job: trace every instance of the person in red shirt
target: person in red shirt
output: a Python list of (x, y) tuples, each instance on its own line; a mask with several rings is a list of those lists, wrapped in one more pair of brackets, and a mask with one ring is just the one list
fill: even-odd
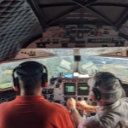
[(19, 90), (20, 92), (20, 96), (17, 96), (15, 100), (8, 102), (7, 102), (0, 104), (0, 128), (75, 128), (75, 126), (71, 116), (65, 107), (59, 104), (48, 102), (41, 94), (42, 92), (42, 88), (46, 86), (47, 84), (47, 71), (46, 67), (41, 64), (37, 62), (32, 61), (28, 61), (21, 64), (13, 70), (13, 76), (14, 86), (15, 90)]

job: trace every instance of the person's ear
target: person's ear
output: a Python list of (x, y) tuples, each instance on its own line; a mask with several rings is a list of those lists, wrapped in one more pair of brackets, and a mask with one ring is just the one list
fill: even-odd
[(48, 82), (45, 82), (43, 85), (43, 87), (47, 87), (48, 86)]

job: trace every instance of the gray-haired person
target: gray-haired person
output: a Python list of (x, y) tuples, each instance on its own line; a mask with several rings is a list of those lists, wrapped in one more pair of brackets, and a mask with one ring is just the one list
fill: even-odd
[[(122, 98), (121, 100), (122, 94), (122, 89), (120, 80), (115, 76), (111, 73), (107, 72), (97, 72), (94, 77), (89, 80), (88, 83), (90, 87), (90, 95), (91, 99), (97, 103), (98, 107), (94, 107), (89, 105), (86, 103), (80, 104), (80, 102), (78, 103), (73, 99), (72, 98), (67, 101), (67, 107), (72, 111), (71, 114), (74, 120), (78, 127), (79, 128), (128, 128), (128, 99), (126, 98)], [(81, 116), (79, 114), (76, 108), (76, 105), (81, 105), (84, 109), (92, 111), (91, 110), (91, 109), (96, 112), (97, 112), (95, 116), (92, 116), (87, 118), (83, 120)]]

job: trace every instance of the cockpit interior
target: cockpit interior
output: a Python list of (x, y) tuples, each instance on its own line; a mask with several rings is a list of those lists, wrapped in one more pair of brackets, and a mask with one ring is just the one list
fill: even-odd
[(0, 103), (7, 102), (15, 99), (16, 95), (19, 95), (13, 90), (13, 86), (12, 73), (13, 69), (21, 63), (30, 60), (39, 62), (43, 64), (47, 67), (48, 71), (48, 84), (49, 86), (43, 89), (42, 94), (47, 99), (52, 102), (55, 102), (66, 106), (66, 102), (68, 98), (72, 97), (78, 101), (83, 100), (89, 101), (89, 92), (88, 79), (92, 77), (96, 73), (102, 71), (107, 71), (112, 73), (116, 75), (122, 82), (122, 86), (126, 92), (126, 96), (128, 96), (128, 0), (56, 0), (0, 0)]

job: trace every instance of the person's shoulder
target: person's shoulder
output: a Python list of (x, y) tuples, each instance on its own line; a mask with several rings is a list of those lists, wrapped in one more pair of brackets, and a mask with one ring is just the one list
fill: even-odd
[(81, 127), (84, 126), (88, 127), (91, 128), (89, 127), (102, 128), (108, 128), (109, 125), (109, 128), (113, 128), (114, 124), (115, 126), (115, 121), (113, 117), (112, 117), (110, 113), (106, 114), (99, 113), (94, 116), (89, 117), (81, 122), (79, 125), (79, 128), (80, 128), (81, 125)]
[(122, 102), (127, 102), (128, 104), (128, 97), (125, 97), (120, 99)]
[(56, 103), (52, 103), (54, 107), (53, 108), (55, 114), (56, 112), (56, 115), (60, 115), (66, 117), (64, 116), (69, 116), (70, 115), (68, 109), (64, 106), (60, 104)]
[(66, 109), (67, 108), (62, 105), (57, 103), (52, 103), (56, 110), (57, 109), (59, 111), (69, 111)]
[(125, 97), (120, 100), (121, 101), (120, 108), (122, 112), (122, 110), (127, 112), (124, 113), (127, 113), (128, 105), (128, 97)]
[(65, 107), (61, 104), (52, 102), (54, 103), (51, 104), (53, 104), (57, 107)]
[(49, 101), (45, 99), (45, 102), (42, 102), (42, 105), (46, 107), (48, 107), (46, 108), (50, 110), (48, 111), (53, 111), (53, 112), (57, 111), (61, 112), (59, 111), (67, 111), (67, 109), (62, 105), (58, 103), (52, 102)]
[(9, 103), (10, 105), (11, 100), (10, 102), (4, 102), (0, 104), (0, 107), (7, 106)]
[(15, 104), (16, 100), (17, 99), (15, 99), (11, 101), (7, 101), (0, 104), (0, 107), (4, 107), (7, 106), (5, 107), (10, 106), (14, 104)]
[(0, 104), (0, 110), (3, 110), (10, 106), (11, 103), (12, 105), (12, 101), (8, 102), (5, 102)]

